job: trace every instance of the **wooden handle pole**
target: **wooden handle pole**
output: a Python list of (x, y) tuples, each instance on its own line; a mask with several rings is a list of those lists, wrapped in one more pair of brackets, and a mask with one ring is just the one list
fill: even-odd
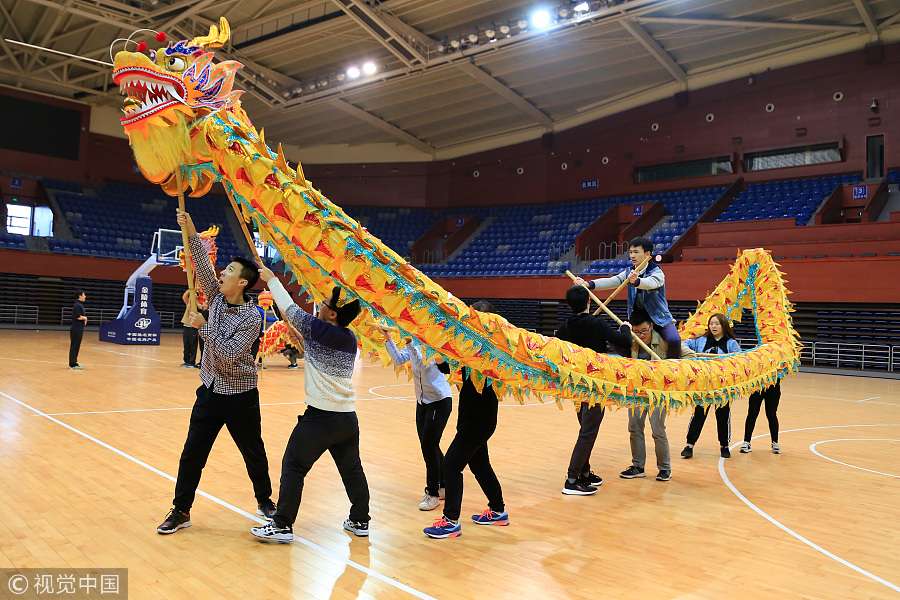
[[(183, 250), (185, 258), (185, 267), (189, 292), (190, 306), (190, 312), (197, 312), (197, 300), (194, 285), (194, 281), (193, 266), (190, 251), (187, 232), (185, 226), (181, 226), (182, 239), (183, 243)], [(177, 189), (178, 193), (179, 209), (182, 212), (186, 212), (184, 194), (182, 183), (181, 165), (178, 165), (175, 171)]]
[[(601, 309), (606, 312), (608, 316), (614, 320), (620, 327), (623, 323), (607, 306), (594, 295), (592, 291), (588, 290), (591, 298), (598, 303)], [(649, 353), (653, 360), (661, 360), (659, 356), (648, 346), (631, 330), (631, 334), (634, 340), (645, 350)], [(576, 278), (568, 269), (565, 273), (574, 281)]]
[(262, 264), (262, 261), (256, 250), (255, 241), (248, 229), (241, 210), (239, 208), (231, 192), (226, 185), (226, 191), (232, 207), (235, 212), (245, 238), (250, 248), (254, 258), (258, 263)]
[[(628, 284), (627, 278), (613, 291), (603, 303), (607, 307), (614, 297)], [(635, 270), (640, 271), (646, 267), (652, 256), (648, 256), (637, 266)], [(598, 307), (598, 309), (592, 314), (599, 315), (602, 309)]]

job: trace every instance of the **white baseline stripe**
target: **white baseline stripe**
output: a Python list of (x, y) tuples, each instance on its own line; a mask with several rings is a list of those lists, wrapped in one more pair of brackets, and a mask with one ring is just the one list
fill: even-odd
[[(435, 600), (437, 599), (351, 560), (344, 558), (328, 549), (305, 539), (295, 534), (293, 539), (337, 562), (358, 570), (374, 578), (423, 600)], [(1, 395), (47, 419), (151, 471), (173, 482), (177, 481), (174, 477), (118, 449), (58, 420), (47, 414), (1, 391)], [(216, 503), (260, 524), (264, 524), (265, 520), (243, 510), (197, 488), (198, 494)]]
[(831, 442), (852, 441), (865, 441), (869, 442), (874, 441), (889, 441), (900, 442), (898, 439), (866, 439), (851, 438), (847, 439), (843, 439), (825, 440), (811, 444), (809, 448), (813, 453), (820, 457), (835, 463), (846, 466), (877, 474), (885, 475), (891, 477), (900, 479), (900, 475), (891, 474), (868, 469), (851, 464), (835, 460), (822, 454), (815, 449), (817, 445)]
[(91, 349), (101, 351), (118, 354), (119, 355), (155, 361), (164, 363), (169, 361), (136, 355), (120, 352), (103, 348), (95, 347), (91, 347)]
[[(895, 591), (900, 592), (900, 587), (877, 576), (837, 556), (814, 543), (792, 530), (764, 512), (743, 495), (731, 482), (725, 472), (725, 459), (720, 457), (718, 467), (720, 476), (729, 489), (742, 501), (755, 512), (771, 523), (810, 547), (867, 577)], [(893, 427), (900, 426), (900, 424), (868, 424), (864, 425), (849, 425), (813, 427), (782, 431), (781, 433), (789, 433), (801, 431), (824, 429), (855, 427), (871, 427), (886, 426)], [(752, 438), (766, 437), (770, 434), (761, 434)], [(739, 446), (740, 442), (732, 445), (733, 450)]]

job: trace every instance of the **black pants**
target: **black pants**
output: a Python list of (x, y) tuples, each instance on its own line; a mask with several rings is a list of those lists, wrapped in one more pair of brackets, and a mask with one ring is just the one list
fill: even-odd
[(777, 410), (779, 403), (781, 394), (779, 381), (775, 384), (759, 392), (754, 392), (749, 398), (749, 406), (748, 413), (745, 425), (745, 431), (744, 440), (749, 442), (752, 436), (755, 424), (759, 414), (762, 403), (765, 401), (765, 410), (771, 436), (772, 442), (778, 442), (779, 428), (779, 424), (777, 416)]
[(442, 467), (444, 456), (440, 447), (441, 437), (452, 410), (452, 398), (448, 397), (441, 400), (425, 404), (417, 403), (416, 414), (416, 425), (423, 457), (426, 467), (426, 491), (429, 495), (438, 497), (440, 488), (444, 487)]
[(244, 460), (248, 474), (252, 482), (257, 503), (271, 498), (272, 491), (267, 459), (261, 433), (261, 422), (258, 390), (255, 388), (246, 392), (230, 395), (218, 394), (202, 385), (197, 390), (197, 399), (192, 410), (188, 435), (181, 455), (173, 504), (177, 508), (186, 512), (191, 508), (204, 466), (217, 436), (223, 425), (227, 427)]
[(340, 474), (346, 492), (351, 503), (349, 519), (356, 522), (369, 522), (369, 489), (359, 455), (359, 427), (357, 414), (353, 412), (339, 412), (325, 411), (309, 406), (303, 415), (298, 416), (298, 422), (291, 435), (284, 454), (277, 510), (274, 520), (281, 527), (291, 527), (296, 520), (301, 500), (305, 477), (314, 464), (326, 450), (330, 453)]
[(77, 365), (77, 360), (83, 335), (83, 329), (72, 329), (70, 332), (69, 366), (69, 367), (73, 367)]
[(567, 475), (568, 479), (577, 479), (587, 475), (591, 472), (589, 461), (605, 411), (598, 403), (593, 408), (589, 408), (587, 403), (581, 403), (581, 409), (576, 413), (580, 426), (580, 430), (570, 461)]
[[(495, 512), (502, 513), (505, 507), (499, 481), (490, 463), (487, 443), (496, 428), (497, 420), (497, 401), (485, 398), (480, 401), (485, 404), (494, 404), (484, 406), (479, 417), (458, 421), (457, 432), (444, 457), (443, 470), (445, 485), (445, 502), (443, 513), (446, 518), (455, 521), (459, 519), (463, 494), (463, 470), (467, 464), (487, 498), (490, 509)], [(461, 390), (460, 397), (460, 405), (466, 401)]]
[(183, 328), (183, 363), (192, 365), (196, 363), (196, 357), (199, 337), (198, 330), (190, 326), (186, 325)]
[[(731, 410), (731, 403), (715, 409), (715, 413), (717, 424), (717, 433), (720, 446), (727, 446), (731, 438), (731, 426), (730, 422)], [(698, 405), (695, 409), (689, 424), (687, 435), (687, 442), (692, 445), (696, 443), (699, 437), (708, 414), (706, 407)]]

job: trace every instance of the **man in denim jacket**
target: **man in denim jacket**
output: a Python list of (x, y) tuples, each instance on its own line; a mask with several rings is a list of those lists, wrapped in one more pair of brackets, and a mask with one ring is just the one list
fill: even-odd
[(634, 269), (626, 269), (614, 276), (588, 281), (576, 277), (575, 284), (586, 286), (590, 289), (613, 289), (628, 280), (628, 315), (639, 307), (649, 314), (655, 327), (667, 344), (666, 358), (681, 359), (681, 340), (673, 318), (667, 304), (665, 290), (665, 276), (658, 264), (651, 260), (643, 270), (639, 271), (635, 268), (651, 255), (653, 248), (653, 242), (643, 236), (631, 240), (629, 252)]

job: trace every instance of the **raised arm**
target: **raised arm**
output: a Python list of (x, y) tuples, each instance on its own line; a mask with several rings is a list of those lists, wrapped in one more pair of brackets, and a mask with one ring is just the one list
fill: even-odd
[(259, 268), (260, 279), (265, 282), (272, 295), (275, 302), (284, 317), (284, 319), (304, 337), (309, 336), (313, 321), (317, 320), (314, 316), (304, 310), (292, 300), (290, 295), (279, 280), (272, 271), (260, 263)]
[(179, 225), (185, 227), (188, 237), (189, 252), (192, 260), (195, 274), (202, 290), (207, 298), (211, 301), (219, 292), (219, 283), (216, 277), (206, 249), (200, 240), (189, 213), (177, 210), (177, 220)]

